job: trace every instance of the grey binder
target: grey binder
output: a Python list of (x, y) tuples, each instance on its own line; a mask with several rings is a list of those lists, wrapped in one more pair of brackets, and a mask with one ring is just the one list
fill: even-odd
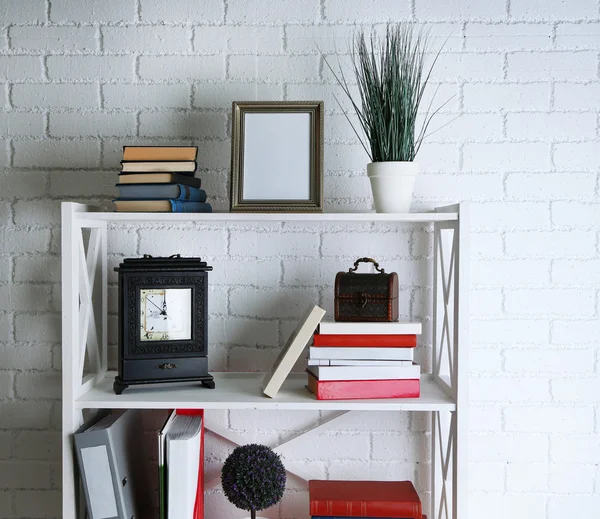
[(145, 486), (143, 450), (142, 452), (143, 435), (140, 410), (128, 410), (121, 414), (111, 414), (91, 425), (86, 425), (74, 434), (75, 449), (83, 484), (88, 512), (90, 519), (143, 519), (144, 492), (150, 490)]

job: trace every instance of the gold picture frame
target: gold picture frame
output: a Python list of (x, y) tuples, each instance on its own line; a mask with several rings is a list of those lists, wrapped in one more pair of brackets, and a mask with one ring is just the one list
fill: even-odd
[(323, 212), (323, 181), (324, 103), (320, 101), (241, 101), (232, 103), (232, 142), (230, 211), (238, 212)]

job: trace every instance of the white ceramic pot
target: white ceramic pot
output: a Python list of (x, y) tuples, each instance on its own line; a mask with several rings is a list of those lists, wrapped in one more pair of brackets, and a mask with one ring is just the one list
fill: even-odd
[(415, 182), (418, 171), (418, 164), (414, 162), (407, 162), (400, 161), (396, 162), (372, 162), (367, 165), (367, 174), (370, 180), (376, 212), (381, 213), (407, 213), (410, 209)]

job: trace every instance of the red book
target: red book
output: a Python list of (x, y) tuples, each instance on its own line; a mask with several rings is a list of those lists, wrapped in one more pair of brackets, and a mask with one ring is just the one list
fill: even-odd
[(197, 487), (196, 501), (194, 507), (194, 514), (193, 519), (204, 519), (204, 430), (205, 432), (204, 423), (204, 409), (177, 409), (175, 414), (186, 415), (197, 415), (201, 416), (202, 420), (200, 434), (201, 447), (200, 448), (200, 456), (199, 473)]
[(422, 508), (420, 499), (411, 481), (347, 481), (325, 480), (310, 480), (309, 484), (310, 516), (330, 516), (383, 518), (398, 517), (416, 519), (422, 519)]
[(361, 335), (352, 335), (322, 334), (314, 333), (314, 346), (329, 346), (352, 347), (416, 347), (417, 343), (417, 335), (371, 335), (367, 334)]
[[(420, 379), (412, 379), (376, 380), (325, 381), (320, 381), (310, 373), (308, 375), (308, 389), (315, 395), (318, 400), (376, 399), (379, 398), (418, 398), (420, 395)], [(324, 515), (322, 514), (312, 514), (315, 515)], [(381, 517), (390, 517), (385, 515)], [(368, 517), (368, 514), (363, 514)]]

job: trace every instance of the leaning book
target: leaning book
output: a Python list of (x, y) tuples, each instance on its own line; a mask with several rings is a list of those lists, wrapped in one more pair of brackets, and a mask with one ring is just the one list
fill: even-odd
[(270, 372), (266, 374), (263, 383), (263, 393), (269, 397), (274, 398), (292, 369), (294, 365), (304, 350), (311, 338), (315, 329), (321, 321), (325, 314), (325, 310), (315, 305), (306, 314), (289, 338), (275, 362)]

